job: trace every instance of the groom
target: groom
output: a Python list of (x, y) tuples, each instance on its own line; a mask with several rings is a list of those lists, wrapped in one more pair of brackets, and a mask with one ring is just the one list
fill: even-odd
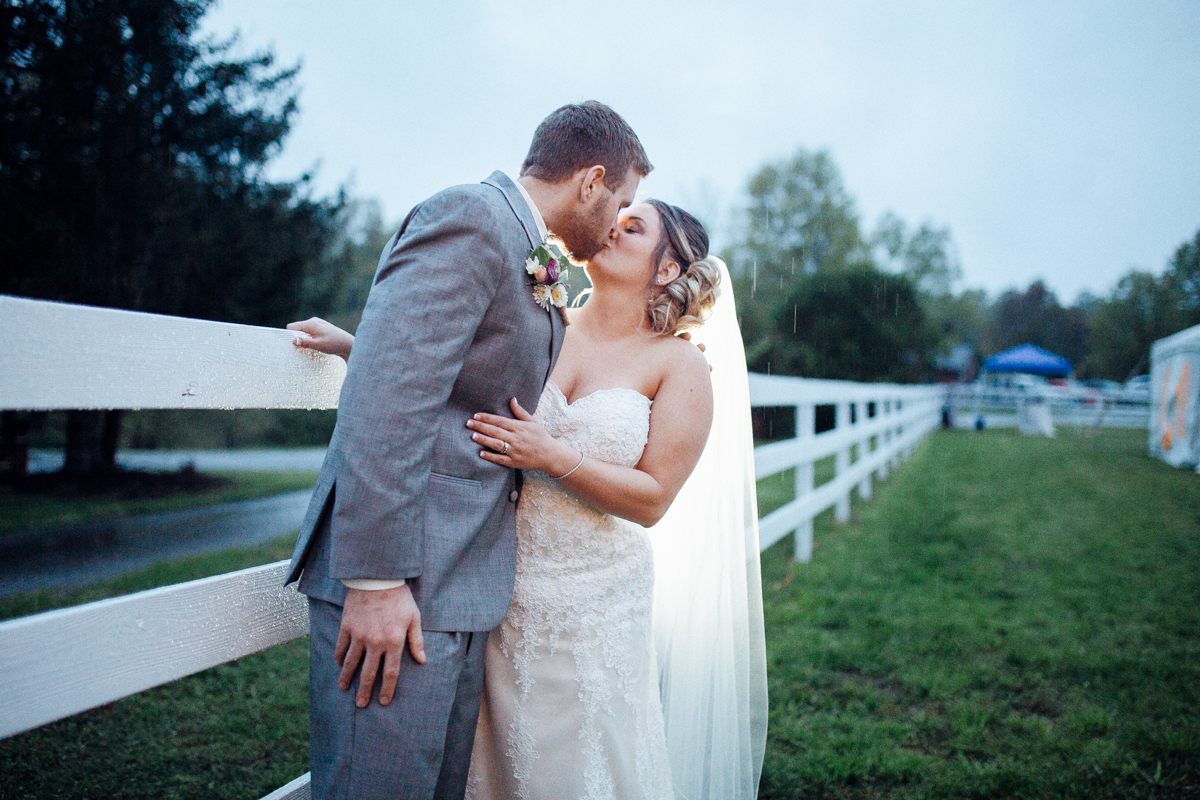
[(451, 187), (416, 206), (384, 249), (348, 364), (336, 427), (292, 560), (289, 577), (309, 599), (311, 636), (310, 715), (312, 790), (315, 798), (463, 798), (481, 695), (487, 633), (502, 620), (510, 603), (515, 573), (515, 515), (521, 475), (480, 458), (464, 424), (476, 411), (508, 415), (510, 397), (534, 409), (563, 342), (563, 321), (557, 309), (544, 310), (534, 299), (524, 260), (552, 229), (582, 261), (594, 256), (651, 166), (637, 136), (622, 118), (604, 104), (588, 102), (559, 108), (538, 126), (517, 183), (498, 170), (481, 184)]

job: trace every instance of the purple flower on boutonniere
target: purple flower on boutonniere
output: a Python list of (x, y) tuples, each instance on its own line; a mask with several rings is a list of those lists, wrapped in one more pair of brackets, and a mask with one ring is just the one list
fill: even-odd
[(568, 298), (566, 281), (570, 264), (569, 255), (555, 236), (533, 249), (525, 263), (526, 272), (532, 277), (534, 299), (543, 308), (547, 309), (552, 305), (561, 309), (566, 306)]

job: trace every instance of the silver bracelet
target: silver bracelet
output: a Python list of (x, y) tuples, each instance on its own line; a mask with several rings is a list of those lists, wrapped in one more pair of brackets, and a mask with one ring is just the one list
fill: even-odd
[(585, 454), (581, 452), (580, 460), (574, 467), (562, 475), (555, 477), (554, 480), (563, 480), (577, 470), (583, 463), (585, 459)]

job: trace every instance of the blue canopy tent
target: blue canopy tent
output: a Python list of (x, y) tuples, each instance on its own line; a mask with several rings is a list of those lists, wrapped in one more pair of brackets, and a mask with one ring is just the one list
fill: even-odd
[[(1069, 377), (1073, 370), (1073, 366), (1069, 360), (1037, 346), (1026, 343), (990, 356), (983, 362), (981, 373), (1015, 373), (1030, 374), (1053, 378)], [(975, 385), (975, 402), (979, 412), (975, 424), (976, 430), (982, 430), (985, 426), (982, 400), (980, 394), (983, 389), (983, 374)], [(1039, 404), (1042, 412), (1041, 421), (1048, 432), (1043, 429), (1044, 435), (1054, 435), (1048, 408)], [(1024, 409), (1026, 401), (1022, 399), (1020, 408)], [(1040, 395), (1034, 399), (1041, 400)], [(1026, 432), (1024, 426), (1021, 431)]]
[(1024, 344), (993, 355), (983, 362), (983, 371), (995, 373), (1019, 373), (1032, 374), (1050, 377), (1067, 377), (1073, 371), (1073, 366), (1069, 360), (1032, 344)]

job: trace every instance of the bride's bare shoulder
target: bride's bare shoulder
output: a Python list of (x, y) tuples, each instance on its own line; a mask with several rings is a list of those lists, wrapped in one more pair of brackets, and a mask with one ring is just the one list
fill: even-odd
[(703, 430), (706, 436), (713, 405), (712, 380), (706, 358), (696, 345), (686, 340), (671, 336), (663, 339), (656, 347), (657, 388), (652, 399), (658, 408), (667, 412), (666, 418), (682, 417), (689, 419), (697, 431)]
[(709, 372), (708, 363), (702, 351), (690, 341), (672, 335), (660, 337), (655, 349), (658, 356), (658, 361), (664, 381), (674, 378), (681, 378), (685, 380), (708, 380)]

